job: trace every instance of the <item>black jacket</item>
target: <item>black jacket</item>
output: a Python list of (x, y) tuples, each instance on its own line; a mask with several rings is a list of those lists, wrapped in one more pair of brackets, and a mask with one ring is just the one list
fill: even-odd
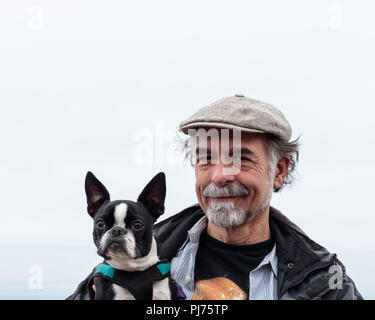
[[(324, 248), (310, 239), (302, 230), (289, 220), (276, 209), (271, 207), (269, 220), (271, 233), (276, 243), (276, 251), (278, 258), (278, 297), (283, 300), (292, 299), (358, 300), (363, 299), (352, 280), (346, 274), (344, 265), (337, 259), (336, 254), (330, 253)], [(186, 239), (188, 231), (204, 214), (199, 205), (194, 205), (171, 217), (155, 225), (154, 234), (158, 247), (158, 254), (160, 258), (171, 260)], [(88, 285), (94, 273), (92, 272), (85, 280), (80, 283), (77, 289), (68, 299), (89, 299), (89, 290)], [(341, 271), (342, 278), (334, 272), (338, 267)], [(342, 284), (334, 281), (342, 279)], [(331, 265), (336, 267), (331, 269)]]

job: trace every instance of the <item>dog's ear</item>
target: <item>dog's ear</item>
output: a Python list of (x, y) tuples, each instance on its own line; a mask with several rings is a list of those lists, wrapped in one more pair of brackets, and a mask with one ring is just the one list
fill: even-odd
[(164, 204), (166, 193), (166, 183), (165, 174), (162, 172), (160, 172), (149, 182), (138, 197), (137, 201), (142, 202), (151, 214), (155, 221), (164, 213)]
[(87, 210), (90, 216), (94, 217), (100, 207), (105, 201), (110, 200), (110, 196), (109, 193), (103, 184), (89, 171), (86, 175), (85, 182), (85, 189), (87, 200)]

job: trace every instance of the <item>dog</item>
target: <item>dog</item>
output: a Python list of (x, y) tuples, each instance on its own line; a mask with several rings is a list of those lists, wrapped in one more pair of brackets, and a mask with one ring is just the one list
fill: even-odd
[[(160, 260), (157, 254), (157, 244), (153, 235), (153, 226), (155, 222), (164, 212), (164, 204), (166, 193), (165, 173), (160, 172), (149, 182), (140, 194), (136, 202), (128, 200), (119, 200), (111, 201), (109, 193), (103, 184), (89, 170), (85, 179), (85, 189), (87, 201), (87, 211), (94, 221), (93, 238), (99, 255), (104, 258), (104, 262), (96, 267), (94, 276), (89, 284), (90, 296), (97, 300), (172, 300), (176, 294), (176, 285), (170, 276), (170, 266), (167, 260)], [(95, 285), (95, 291), (91, 288)]]

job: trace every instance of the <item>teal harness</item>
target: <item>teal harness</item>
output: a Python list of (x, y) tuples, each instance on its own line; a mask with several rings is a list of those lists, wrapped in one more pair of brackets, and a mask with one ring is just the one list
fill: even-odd
[(170, 276), (170, 263), (166, 260), (160, 260), (158, 263), (143, 271), (138, 271), (130, 272), (116, 269), (107, 263), (103, 263), (98, 266), (96, 271), (94, 277), (100, 277), (120, 286), (127, 289), (135, 298), (137, 300), (152, 300), (153, 292), (153, 282), (162, 280)]

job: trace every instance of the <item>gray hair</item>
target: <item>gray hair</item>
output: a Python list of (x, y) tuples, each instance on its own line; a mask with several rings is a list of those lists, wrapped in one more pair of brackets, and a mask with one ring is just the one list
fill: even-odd
[(286, 156), (290, 157), (290, 163), (287, 174), (285, 178), (281, 187), (273, 191), (278, 192), (282, 190), (286, 185), (291, 185), (295, 182), (296, 176), (296, 169), (297, 163), (299, 159), (300, 136), (296, 139), (292, 141), (288, 142), (281, 139), (272, 134), (266, 134), (267, 137), (266, 142), (268, 154), (270, 161), (270, 167), (273, 168), (277, 163), (281, 157)]
[[(296, 139), (292, 141), (288, 142), (281, 139), (272, 134), (266, 133), (266, 145), (268, 153), (270, 170), (274, 170), (277, 163), (281, 157), (286, 156), (290, 157), (290, 163), (287, 174), (285, 178), (281, 187), (273, 191), (278, 192), (282, 190), (286, 185), (292, 186), (296, 179), (296, 167), (299, 160), (300, 136)], [(195, 164), (193, 162), (195, 151), (193, 148), (195, 136), (187, 136), (185, 135), (181, 136), (177, 133), (177, 137), (180, 142), (180, 148), (185, 155), (185, 161), (189, 161), (190, 165), (195, 168)]]

